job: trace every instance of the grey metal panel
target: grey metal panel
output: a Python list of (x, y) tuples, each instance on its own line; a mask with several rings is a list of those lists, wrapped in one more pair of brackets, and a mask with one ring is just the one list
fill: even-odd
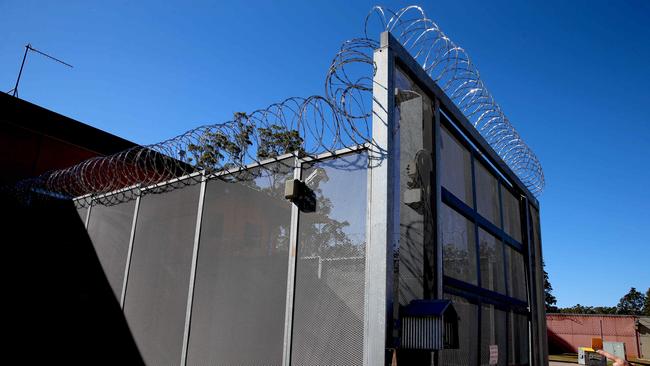
[(182, 346), (194, 236), (200, 185), (193, 185), (160, 194), (149, 194), (141, 198), (134, 239), (124, 306), (125, 317), (143, 359), (148, 365), (180, 365)]
[(525, 213), (528, 242), (529, 252), (529, 267), (531, 278), (531, 298), (530, 302), (532, 315), (532, 330), (537, 332), (533, 337), (534, 344), (533, 348), (535, 361), (541, 365), (545, 365), (548, 361), (548, 346), (546, 334), (547, 330), (545, 308), (545, 303), (543, 291), (543, 256), (541, 242), (541, 229), (538, 210), (524, 198), (523, 201), (525, 205)]
[[(407, 75), (418, 82), (420, 86), (431, 96), (435, 96), (434, 103), (440, 102), (443, 106), (441, 113), (452, 117), (447, 117), (455, 128), (471, 142), (469, 143), (479, 150), (479, 154), (488, 160), (492, 165), (498, 169), (502, 179), (514, 185), (516, 191), (521, 191), (530, 201), (531, 207), (539, 207), (538, 202), (507, 165), (498, 156), (494, 151), (473, 127), (449, 98), (427, 75), (402, 46), (391, 36), (387, 34), (386, 39), (382, 46), (389, 45), (396, 64), (402, 69), (406, 71)], [(531, 304), (532, 317), (541, 325), (534, 328), (534, 344), (530, 347), (536, 351), (536, 356), (532, 360), (536, 364), (544, 364), (545, 344), (545, 337), (543, 333), (543, 310), (538, 312), (542, 305)], [(520, 241), (524, 240), (523, 245), (527, 244), (521, 234), (528, 227), (525, 222), (517, 222), (518, 218), (516, 209), (510, 210), (504, 207), (504, 213), (509, 216), (505, 219), (512, 219), (504, 225), (508, 233)], [(519, 282), (514, 284), (518, 290), (525, 289), (516, 296), (527, 301), (525, 267), (519, 265), (520, 261), (514, 256), (517, 261), (514, 272), (523, 272), (519, 269), (523, 267), (524, 275), (517, 276)], [(528, 261), (532, 272), (530, 276), (531, 280), (538, 281), (538, 275), (539, 271), (533, 261)], [(535, 286), (530, 286), (531, 290), (539, 293), (541, 287)], [(440, 152), (436, 148), (437, 163)], [(512, 265), (506, 272), (513, 272)], [(542, 296), (536, 296), (536, 302), (540, 300)], [(436, 164), (436, 170), (439, 171), (440, 165)], [(442, 256), (438, 256), (437, 260), (441, 262)], [(438, 251), (442, 250), (442, 246), (437, 246)], [(437, 217), (439, 221), (442, 215), (438, 214)], [(437, 174), (436, 179), (440, 179), (440, 174)], [(530, 246), (528, 253), (534, 249)], [(439, 124), (439, 119), (433, 122)], [(541, 261), (541, 246), (539, 252)], [(506, 287), (514, 286), (508, 283)], [(499, 222), (496, 222), (497, 226), (501, 226)], [(517, 207), (511, 204), (512, 209)], [(440, 229), (437, 234), (442, 234)], [(511, 248), (504, 245), (503, 248)], [(506, 250), (508, 257), (510, 252)], [(439, 271), (443, 266), (439, 265)], [(435, 138), (440, 138), (437, 134)], [(439, 200), (435, 203), (439, 205)]]
[(442, 240), (441, 244), (443, 248), (443, 267), (444, 275), (458, 279), (478, 286), (475, 228), (474, 223), (468, 220), (463, 216), (447, 205), (443, 203), (440, 213), (442, 224)]
[(452, 300), (454, 308), (458, 314), (459, 349), (446, 349), (439, 352), (439, 365), (444, 366), (473, 366), (477, 364), (478, 360), (478, 355), (477, 353), (479, 344), (478, 323), (478, 306), (469, 302), (464, 298), (445, 294), (444, 298)]
[(89, 207), (78, 207), (77, 210), (79, 216), (85, 227), (87, 227), (87, 221), (89, 213)]
[(622, 359), (626, 359), (625, 344), (624, 342), (609, 342), (605, 341), (604, 343), (603, 341), (603, 350), (613, 355)]
[(524, 365), (529, 363), (529, 353), (530, 349), (529, 340), (529, 322), (526, 315), (509, 312), (508, 329), (508, 363), (512, 365)]
[(504, 271), (504, 250), (502, 242), (481, 228), (478, 228), (479, 255), (480, 254), (481, 287), (504, 294), (506, 294), (506, 277)]
[(297, 253), (291, 362), (294, 366), (313, 365), (361, 365), (363, 361), (364, 299), (366, 251), (367, 157), (366, 153), (352, 153), (336, 159), (308, 164), (304, 164), (303, 179), (307, 185), (315, 194), (316, 208), (314, 212), (300, 212), (300, 218)]
[(134, 200), (120, 204), (111, 206), (106, 206), (99, 204), (95, 204), (90, 212), (91, 214), (88, 220), (88, 233), (103, 270), (117, 299), (121, 299), (122, 288), (124, 277), (124, 270), (127, 259), (135, 204)]
[(503, 211), (503, 230), (518, 242), (522, 242), (522, 226), (519, 199), (512, 194), (509, 190), (502, 186), (501, 191)]
[(198, 252), (186, 365), (280, 365), (282, 361), (285, 305), (291, 209), (291, 204), (283, 197), (284, 181), (294, 173), (291, 166), (277, 164), (279, 171), (272, 173), (268, 170), (252, 169), (248, 172), (254, 176), (262, 174), (251, 181), (235, 183), (217, 179), (209, 180), (206, 185)]
[(385, 32), (386, 35), (382, 34), (382, 46), (389, 46), (394, 58), (404, 70), (416, 80), (425, 91), (440, 100), (441, 104), (452, 116), (457, 125), (463, 132), (471, 138), (472, 142), (478, 146), (483, 154), (487, 155), (490, 160), (498, 166), (500, 170), (509, 180), (513, 182), (525, 193), (531, 204), (536, 207), (539, 207), (538, 201), (510, 168), (498, 155), (460, 110), (444, 91), (430, 78), (422, 67), (409, 53), (399, 41), (394, 38), (390, 33)]
[[(423, 101), (421, 96), (413, 96), (411, 99), (397, 103), (396, 113), (399, 117), (399, 140), (398, 144), (400, 149), (399, 160), (399, 177), (400, 199), (399, 205), (400, 223), (399, 258), (398, 267), (399, 275), (397, 279), (398, 289), (396, 304), (407, 305), (411, 300), (424, 298), (424, 243), (425, 239), (423, 214), (403, 204), (403, 198), (410, 180), (407, 175), (406, 166), (411, 162), (416, 162), (416, 153), (423, 148), (422, 128), (423, 114)], [(428, 172), (426, 173), (427, 181), (422, 184), (428, 186)], [(395, 75), (399, 74), (398, 68)], [(414, 84), (407, 87), (413, 88)]]
[(506, 316), (506, 312), (495, 308), (493, 305), (485, 304), (481, 306), (481, 346), (480, 365), (483, 366), (495, 365), (494, 363), (490, 363), (490, 347), (497, 347), (497, 361), (496, 365), (500, 366), (505, 366), (507, 363), (507, 339)]
[(475, 167), (476, 191), (477, 200), (476, 204), (478, 213), (489, 220), (498, 227), (501, 227), (501, 220), (500, 215), (501, 211), (498, 191), (499, 187), (496, 178), (485, 168), (481, 162), (475, 160), (474, 169)]
[(526, 274), (524, 259), (522, 254), (510, 246), (506, 246), (506, 254), (508, 294), (511, 297), (528, 302)]
[(441, 132), (440, 146), (441, 154), (441, 185), (451, 192), (469, 206), (474, 208), (472, 182), (471, 153), (446, 129), (442, 127)]
[[(395, 82), (397, 90), (396, 110), (395, 114), (399, 124), (399, 176), (400, 198), (399, 210), (400, 218), (400, 230), (398, 278), (399, 296), (399, 305), (407, 305), (411, 300), (435, 297), (435, 254), (434, 221), (435, 209), (431, 204), (432, 191), (431, 186), (432, 172), (434, 168), (433, 155), (433, 103), (424, 91), (397, 67), (395, 73)], [(414, 192), (419, 193), (420, 203), (409, 205), (404, 203), (405, 195)]]

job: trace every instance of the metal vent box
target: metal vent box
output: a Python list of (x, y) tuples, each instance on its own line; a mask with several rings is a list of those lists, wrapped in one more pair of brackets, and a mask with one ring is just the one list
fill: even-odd
[(458, 348), (458, 316), (450, 300), (414, 300), (408, 305), (401, 308), (401, 348), (405, 349), (422, 350), (430, 350), (451, 349)]

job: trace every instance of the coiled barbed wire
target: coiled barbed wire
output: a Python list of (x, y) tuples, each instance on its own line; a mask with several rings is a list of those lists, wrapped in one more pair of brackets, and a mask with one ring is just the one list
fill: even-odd
[(139, 192), (138, 188), (154, 185), (183, 176), (189, 176), (173, 184), (161, 185), (159, 189), (164, 190), (200, 182), (201, 174), (190, 174), (203, 170), (209, 173), (230, 170), (240, 171), (235, 179), (245, 179), (247, 166), (288, 154), (299, 156), (314, 156), (346, 147), (367, 144), (375, 145), (371, 135), (373, 78), (375, 70), (372, 53), (380, 44), (368, 35), (371, 29), (378, 28), (376, 34), (388, 30), (407, 49), (429, 75), (444, 91), (533, 194), (540, 195), (545, 183), (540, 162), (513, 127), (480, 78), (479, 72), (469, 58), (465, 50), (453, 43), (425, 13), (419, 6), (410, 6), (395, 12), (376, 5), (365, 19), (364, 37), (344, 42), (332, 61), (325, 79), (325, 96), (293, 97), (250, 113), (236, 113), (231, 121), (198, 127), (172, 138), (155, 144), (134, 147), (109, 156), (92, 158), (68, 168), (46, 173), (37, 178), (21, 182), (22, 187), (67, 197), (88, 197), (80, 205), (91, 204), (93, 199), (105, 204), (112, 204), (135, 197)]
[(471, 61), (466, 51), (445, 35), (435, 22), (428, 18), (423, 10), (417, 6), (410, 6), (394, 12), (376, 5), (367, 17), (365, 34), (367, 39), (370, 25), (373, 19), (379, 22), (382, 29), (391, 32), (418, 62), (429, 76), (439, 85), (498, 154), (533, 194), (537, 196), (543, 191), (545, 184), (544, 174), (539, 160), (535, 154), (525, 143), (495, 100), (480, 77), (479, 71)]

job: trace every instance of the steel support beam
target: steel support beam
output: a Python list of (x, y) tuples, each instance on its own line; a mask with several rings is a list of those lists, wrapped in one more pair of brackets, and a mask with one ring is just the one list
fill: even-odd
[(397, 147), (395, 141), (399, 131), (394, 121), (394, 85), (393, 81), (394, 59), (389, 44), (390, 33), (384, 32), (381, 36), (381, 46), (373, 53), (376, 72), (373, 79), (373, 109), (372, 131), (373, 145), (370, 151), (371, 170), (370, 175), (370, 197), (368, 212), (367, 239), (368, 237), (366, 277), (368, 280), (365, 288), (364, 351), (363, 364), (367, 366), (384, 366), (389, 355), (385, 351), (392, 325), (393, 303), (392, 278), (394, 249), (398, 242), (399, 228), (399, 213), (396, 199), (399, 194), (396, 165), (399, 159), (394, 156)]
[(120, 300), (120, 308), (124, 309), (125, 298), (128, 281), (128, 278), (130, 269), (130, 265), (132, 257), (136, 226), (140, 203), (141, 201), (141, 193), (137, 196), (135, 205), (130, 237), (129, 242), (125, 267), (124, 274), (122, 290)]
[[(291, 360), (291, 354), (294, 302), (295, 288), (297, 253), (299, 222), (299, 208), (296, 203), (292, 203), (291, 210), (290, 237), (288, 256), (288, 270), (286, 292), (286, 298), (283, 351), (282, 366), (290, 366)], [(294, 171), (293, 178), (300, 180), (302, 176), (302, 164), (299, 158), (294, 158)]]
[(197, 213), (196, 219), (195, 232), (193, 244), (192, 258), (186, 309), (186, 314), (184, 328), (182, 349), (180, 366), (184, 366), (186, 364), (189, 341), (189, 335), (194, 292), (198, 257), (202, 218), (207, 180), (204, 174), (202, 174)]

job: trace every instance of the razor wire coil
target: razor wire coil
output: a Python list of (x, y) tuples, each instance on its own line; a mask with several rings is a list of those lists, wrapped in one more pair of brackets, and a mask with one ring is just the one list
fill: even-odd
[(235, 113), (233, 119), (223, 123), (200, 126), (168, 140), (145, 146), (137, 146), (109, 156), (91, 158), (68, 168), (52, 171), (18, 184), (24, 189), (44, 191), (61, 196), (87, 198), (78, 201), (81, 206), (92, 204), (93, 200), (105, 204), (112, 204), (131, 199), (140, 193), (139, 187), (151, 186), (183, 176), (188, 177), (173, 184), (160, 185), (157, 190), (167, 190), (180, 186), (201, 182), (201, 175), (192, 173), (203, 170), (209, 173), (232, 169), (239, 171), (233, 179), (246, 179), (245, 167), (284, 155), (313, 156), (347, 147), (373, 143), (371, 131), (373, 98), (372, 93), (374, 72), (373, 51), (379, 47), (379, 42), (368, 35), (371, 30), (389, 31), (417, 61), (428, 75), (439, 85), (496, 152), (534, 195), (540, 195), (545, 185), (544, 173), (538, 159), (514, 128), (481, 79), (479, 72), (464, 49), (458, 46), (417, 6), (409, 6), (395, 12), (376, 5), (367, 16), (364, 23), (364, 37), (345, 41), (332, 60), (325, 79), (325, 91), (324, 96), (292, 97), (249, 113)]

